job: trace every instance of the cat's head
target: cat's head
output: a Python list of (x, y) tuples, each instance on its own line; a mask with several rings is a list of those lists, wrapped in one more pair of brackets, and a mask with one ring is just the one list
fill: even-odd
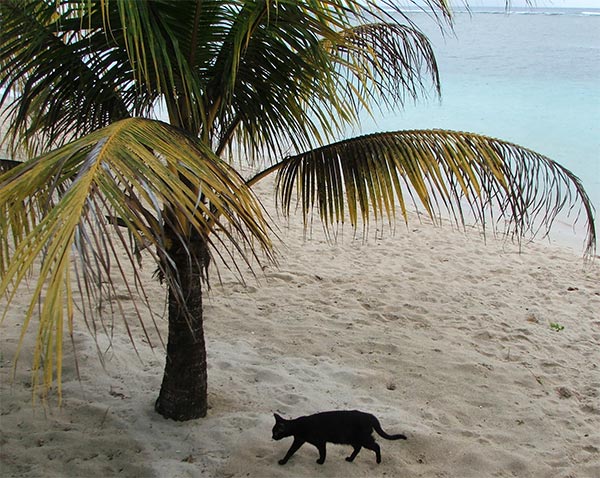
[(274, 414), (275, 422), (276, 422), (272, 430), (272, 437), (275, 441), (292, 435), (289, 425), (289, 420), (286, 420), (277, 414)]

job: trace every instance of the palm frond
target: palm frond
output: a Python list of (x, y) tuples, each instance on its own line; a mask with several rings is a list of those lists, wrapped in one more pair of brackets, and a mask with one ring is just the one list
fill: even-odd
[(45, 151), (106, 125), (112, 121), (148, 111), (150, 106), (145, 95), (136, 95), (131, 87), (131, 76), (123, 54), (90, 17), (86, 19), (76, 5), (58, 5), (54, 2), (42, 2), (30, 0), (7, 0), (0, 3), (0, 18), (2, 25), (0, 56), (0, 88), (3, 92), (0, 104), (6, 104), (10, 121), (10, 136), (15, 146), (24, 143), (35, 152)]
[[(24, 280), (35, 272), (30, 305), (25, 315), (23, 331), (27, 329), (39, 304), (38, 347), (34, 356), (34, 370), (43, 369), (42, 381), (47, 388), (53, 379), (53, 363), (59, 376), (64, 324), (72, 328), (74, 306), (78, 304), (90, 329), (93, 333), (103, 327), (96, 324), (98, 305), (116, 294), (114, 274), (122, 276), (131, 293), (138, 292), (142, 302), (146, 297), (138, 271), (138, 244), (146, 244), (148, 253), (158, 264), (171, 290), (178, 291), (177, 273), (170, 264), (170, 251), (197, 236), (206, 242), (229, 265), (240, 259), (249, 263), (262, 250), (272, 259), (269, 231), (259, 203), (240, 176), (210, 151), (178, 129), (157, 121), (130, 119), (117, 122), (51, 153), (23, 163), (0, 175), (0, 293), (10, 305)], [(127, 229), (127, 235), (116, 228), (116, 216)], [(133, 270), (135, 281), (126, 280), (125, 269)], [(224, 254), (216, 246), (227, 240)], [(79, 288), (78, 295), (71, 289), (73, 281)]]
[[(221, 152), (235, 136), (248, 152), (261, 148), (271, 155), (281, 156), (283, 150), (301, 151), (331, 141), (348, 127), (356, 124), (360, 111), (390, 108), (403, 103), (406, 99), (428, 94), (429, 80), (439, 93), (439, 80), (435, 58), (427, 38), (410, 22), (400, 23), (401, 17), (393, 17), (375, 5), (362, 2), (334, 2), (330, 4), (299, 2), (258, 2), (245, 4), (236, 19), (209, 74), (214, 78), (207, 90), (210, 105), (220, 105), (214, 122), (218, 136), (216, 150)], [(222, 78), (229, 78), (229, 83), (222, 82)]]
[[(382, 133), (350, 139), (287, 158), (267, 172), (277, 171), (278, 203), (287, 215), (294, 205), (300, 208), (306, 225), (312, 212), (315, 208), (328, 229), (335, 224), (343, 224), (347, 216), (353, 229), (360, 223), (367, 224), (372, 216), (376, 221), (384, 217), (392, 223), (398, 210), (407, 221), (408, 202), (423, 207), (434, 223), (442, 212), (448, 211), (458, 224), (464, 224), (467, 212), (485, 229), (490, 221), (497, 223), (504, 221), (500, 230), (518, 239), (541, 231), (548, 232), (559, 213), (577, 211), (575, 221), (583, 214), (587, 232), (585, 247), (588, 254), (595, 253), (596, 239), (593, 207), (579, 179), (565, 168), (544, 156), (515, 144), (476, 134), (439, 130), (422, 130)], [(250, 185), (262, 178), (262, 174), (251, 180)]]
[(329, 45), (334, 51), (335, 59), (345, 84), (340, 86), (346, 90), (349, 97), (356, 103), (357, 110), (363, 107), (370, 111), (370, 104), (385, 106), (390, 109), (403, 104), (408, 96), (415, 100), (421, 95), (425, 96), (429, 93), (425, 79), (430, 80), (435, 92), (440, 94), (440, 84), (437, 63), (431, 46), (427, 37), (411, 24), (391, 23), (371, 23), (353, 27), (342, 32), (343, 43)]
[[(5, 91), (1, 103), (9, 106), (11, 139), (27, 143), (36, 152), (45, 151), (125, 117), (150, 115), (160, 100), (164, 101), (172, 124), (200, 137), (220, 153), (234, 137), (250, 151), (263, 150), (280, 155), (291, 146), (297, 152), (334, 139), (345, 127), (355, 123), (357, 109), (392, 105), (425, 90), (418, 76), (424, 72), (438, 86), (434, 57), (425, 37), (410, 23), (403, 25), (384, 8), (402, 11), (397, 5), (351, 0), (336, 2), (306, 2), (265, 0), (254, 2), (156, 0), (151, 2), (87, 1), (41, 2), (34, 0), (8, 0), (0, 3), (3, 30), (0, 54), (0, 87)], [(426, 7), (445, 17), (450, 12), (446, 1), (426, 1)]]

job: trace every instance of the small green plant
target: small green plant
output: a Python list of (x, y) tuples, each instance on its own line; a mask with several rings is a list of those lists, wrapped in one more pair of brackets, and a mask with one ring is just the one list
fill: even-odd
[(559, 332), (563, 330), (564, 330), (565, 327), (562, 325), (558, 323), (550, 323), (550, 328), (555, 331)]

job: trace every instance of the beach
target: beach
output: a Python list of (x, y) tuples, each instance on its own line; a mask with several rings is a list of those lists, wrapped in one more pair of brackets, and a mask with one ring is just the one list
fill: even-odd
[[(164, 350), (149, 326), (154, 349), (148, 346), (123, 283), (121, 295), (140, 357), (134, 351), (120, 319), (115, 317), (111, 341), (99, 338), (105, 366), (99, 361), (95, 343), (79, 320), (74, 337), (80, 379), (69, 346), (64, 359), (62, 407), (58, 407), (53, 394), (47, 404), (32, 405), (30, 361), (35, 333), (27, 335), (13, 382), (11, 376), (25, 302), (16, 301), (2, 327), (0, 350), (0, 475), (4, 477), (316, 477), (526, 477), (589, 478), (600, 475), (600, 265), (543, 241), (519, 245), (481, 234), (477, 229), (457, 230), (448, 223), (438, 228), (412, 214), (408, 227), (399, 222), (393, 234), (372, 224), (364, 238), (347, 229), (333, 242), (328, 240), (316, 219), (305, 236), (300, 217), (278, 218), (272, 200), (272, 184), (266, 181), (257, 191), (280, 229), (279, 266), (266, 266), (242, 283), (227, 268), (212, 273), (211, 290), (203, 297), (209, 366), (209, 412), (207, 418), (180, 423), (164, 419), (153, 411), (164, 368)], [(284, 467), (277, 464), (291, 444), (291, 438), (276, 442), (271, 439), (274, 412), (289, 418), (321, 411), (357, 409), (376, 414), (387, 433), (405, 433), (408, 441), (377, 440), (382, 450), (382, 464), (376, 464), (374, 453), (364, 448), (352, 464), (345, 461), (352, 447), (329, 445), (325, 465), (317, 465), (318, 451), (306, 443)], [(154, 313), (164, 315), (164, 289), (152, 279), (153, 265), (147, 262), (143, 268)], [(156, 321), (165, 340), (167, 325), (165, 317)]]
[[(440, 226), (413, 211), (407, 224), (373, 224), (356, 232), (347, 226), (328, 236), (316, 216), (306, 231), (299, 215), (282, 219), (275, 209), (272, 180), (265, 180), (256, 187), (278, 235), (278, 264), (240, 264), (243, 277), (214, 260), (203, 299), (209, 375), (209, 410), (206, 418), (184, 422), (168, 421), (153, 410), (163, 376), (167, 331), (166, 290), (154, 276), (155, 266), (147, 253), (142, 265), (143, 290), (136, 288), (134, 274), (116, 278), (114, 294), (95, 305), (103, 318), (97, 338), (90, 334), (78, 309), (72, 339), (65, 330), (61, 404), (56, 385), (45, 402), (33, 388), (31, 368), (37, 330), (35, 321), (21, 342), (21, 330), (29, 303), (27, 290), (19, 291), (0, 327), (0, 478), (261, 478), (265, 477), (580, 478), (600, 478), (600, 256), (583, 256), (584, 233), (558, 217), (551, 236), (517, 244), (474, 227), (459, 228), (445, 219)], [(412, 104), (411, 97), (392, 111), (373, 110), (347, 137), (379, 131), (441, 128), (485, 134), (528, 147), (560, 163), (578, 176), (599, 216), (600, 206), (600, 10), (570, 9), (490, 11), (486, 8), (456, 14), (453, 32), (443, 33), (427, 14), (407, 11), (430, 38), (437, 56), (442, 86), (441, 102), (426, 83), (429, 100)], [(383, 460), (377, 465), (373, 451), (363, 449), (352, 464), (345, 461), (352, 447), (328, 444), (325, 464), (317, 465), (318, 451), (307, 443), (283, 466), (279, 465), (293, 439), (271, 440), (275, 413), (290, 418), (330, 410), (360, 410), (376, 415), (386, 433), (407, 435), (407, 440), (389, 441), (377, 436)], [(113, 78), (112, 44), (104, 55), (89, 58), (94, 71), (107, 70), (109, 99), (121, 91)], [(172, 65), (203, 56), (210, 75), (229, 70), (204, 53), (213, 51), (212, 41), (198, 55), (174, 55)], [(230, 25), (218, 22), (199, 37), (221, 42)], [(131, 61), (121, 70), (128, 75), (121, 86), (133, 85), (138, 66)], [(237, 113), (213, 131), (227, 138), (227, 122), (237, 129)], [(131, 102), (132, 115), (146, 109), (142, 95)], [(122, 90), (125, 110), (130, 94), (144, 93), (151, 83), (140, 89)], [(167, 86), (148, 96), (148, 103), (171, 91)], [(45, 113), (45, 91), (32, 105)], [(11, 156), (8, 144), (0, 144), (0, 160)], [(186, 119), (195, 124), (207, 115), (204, 111)], [(76, 68), (63, 79), (84, 79)], [(90, 158), (107, 142), (104, 137), (89, 154)], [(63, 121), (62, 110), (47, 117)], [(87, 158), (77, 176), (89, 171)], [(168, 17), (163, 25), (170, 26), (179, 16)], [(171, 51), (157, 44), (160, 57)], [(143, 187), (142, 200), (154, 200)], [(56, 67), (44, 61), (43, 73)], [(212, 78), (198, 89), (217, 84)], [(34, 289), (35, 277), (24, 280)], [(141, 305), (147, 298), (152, 312)]]

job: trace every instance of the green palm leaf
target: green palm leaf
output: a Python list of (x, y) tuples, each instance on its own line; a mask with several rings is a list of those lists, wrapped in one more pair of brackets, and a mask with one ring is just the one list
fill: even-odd
[[(130, 69), (126, 64), (127, 58), (115, 46), (114, 38), (110, 41), (89, 16), (84, 18), (78, 15), (84, 13), (76, 7), (58, 9), (52, 3), (29, 0), (7, 0), (2, 2), (0, 16), (3, 31), (0, 37), (0, 64), (2, 71), (0, 78), (0, 89), (5, 92), (0, 103), (9, 102), (9, 110), (12, 116), (10, 134), (15, 145), (23, 142), (35, 151), (44, 151), (110, 123), (129, 116), (131, 112), (141, 115), (152, 109), (145, 96), (135, 94), (131, 88)], [(129, 84), (129, 88), (120, 91), (121, 85)], [(14, 101), (8, 97), (9, 93), (14, 94)]]
[[(280, 156), (282, 150), (292, 148), (296, 151), (311, 148), (314, 142), (321, 144), (328, 141), (349, 125), (355, 125), (361, 109), (372, 113), (372, 107), (389, 108), (402, 104), (407, 96), (414, 98), (427, 92), (427, 80), (432, 80), (435, 90), (439, 92), (439, 80), (435, 58), (427, 38), (408, 22), (404, 24), (387, 16), (388, 23), (372, 23), (383, 14), (366, 13), (356, 2), (348, 2), (361, 20), (358, 26), (332, 5), (325, 9), (300, 2), (277, 2), (275, 7), (259, 2), (246, 4), (224, 42), (214, 66), (209, 72), (213, 79), (207, 90), (212, 96), (207, 98), (209, 104), (219, 105), (215, 118), (218, 152), (222, 152), (235, 136), (247, 151), (264, 149), (270, 154)], [(232, 79), (233, 83), (223, 83), (223, 77)], [(370, 23), (362, 24), (368, 18)]]
[(439, 75), (436, 60), (428, 38), (411, 24), (394, 23), (370, 23), (353, 27), (340, 32), (344, 42), (330, 45), (335, 51), (336, 61), (341, 69), (341, 80), (344, 84), (350, 98), (355, 102), (359, 102), (369, 110), (368, 104), (380, 104), (388, 108), (393, 108), (404, 103), (407, 96), (416, 100), (419, 95), (428, 93), (425, 79), (430, 79), (437, 93), (440, 91)]
[[(424, 89), (419, 75), (431, 76), (438, 88), (435, 61), (426, 38), (409, 23), (400, 25), (401, 9), (390, 4), (399, 15), (394, 17), (368, 3), (351, 0), (340, 2), (307, 2), (263, 0), (250, 2), (157, 0), (141, 2), (96, 1), (68, 4), (58, 8), (54, 3), (35, 0), (5, 0), (0, 9), (3, 28), (0, 52), (0, 88), (16, 98), (3, 97), (0, 104), (9, 104), (12, 115), (11, 127), (12, 143), (24, 142), (39, 153), (128, 116), (150, 117), (159, 100), (163, 100), (171, 123), (213, 145), (219, 154), (236, 137), (249, 151), (264, 150), (278, 154), (292, 146), (297, 151), (313, 147), (313, 141), (328, 142), (343, 128), (356, 122), (357, 109), (394, 105), (406, 95), (415, 96)], [(442, 0), (426, 2), (445, 16), (449, 6)]]
[(398, 209), (407, 221), (408, 201), (421, 206), (434, 221), (443, 210), (449, 211), (457, 223), (464, 224), (466, 210), (485, 228), (488, 222), (507, 221), (500, 229), (518, 239), (529, 233), (536, 234), (541, 228), (547, 233), (560, 211), (569, 212), (580, 204), (587, 228), (586, 250), (589, 255), (594, 253), (596, 240), (593, 208), (578, 178), (569, 171), (543, 155), (511, 143), (476, 134), (437, 130), (423, 131), (404, 131), (375, 134), (347, 140), (287, 158), (276, 166), (251, 180), (250, 185), (274, 170), (278, 170), (278, 202), (287, 215), (294, 204), (301, 209), (305, 224), (315, 208), (328, 228), (349, 218), (352, 227), (356, 228), (361, 220), (366, 225), (372, 215), (375, 220), (386, 218), (392, 223)]
[[(60, 379), (63, 327), (66, 321), (72, 331), (74, 296), (70, 282), (75, 277), (83, 294), (80, 306), (90, 330), (96, 330), (94, 312), (107, 293), (114, 295), (114, 273), (124, 275), (126, 266), (132, 268), (136, 278), (134, 288), (144, 288), (137, 274), (137, 244), (147, 244), (171, 290), (178, 291), (177, 272), (170, 267), (169, 254), (176, 242), (184, 245), (195, 236), (207, 241), (214, 252), (219, 243), (227, 241), (225, 262), (230, 263), (239, 255), (248, 262), (262, 249), (272, 259), (269, 231), (259, 203), (238, 174), (207, 149), (180, 131), (164, 123), (140, 119), (127, 119), (97, 131), (54, 152), (19, 165), (0, 176), (0, 293), (11, 304), (20, 284), (35, 270), (36, 276), (30, 305), (25, 315), (24, 334), (39, 302), (40, 312), (38, 332), (40, 347), (34, 352), (34, 370), (43, 369), (43, 382), (47, 388), (52, 380), (53, 363)], [(115, 217), (128, 229), (129, 237), (116, 230)], [(117, 250), (126, 252), (124, 260)]]

